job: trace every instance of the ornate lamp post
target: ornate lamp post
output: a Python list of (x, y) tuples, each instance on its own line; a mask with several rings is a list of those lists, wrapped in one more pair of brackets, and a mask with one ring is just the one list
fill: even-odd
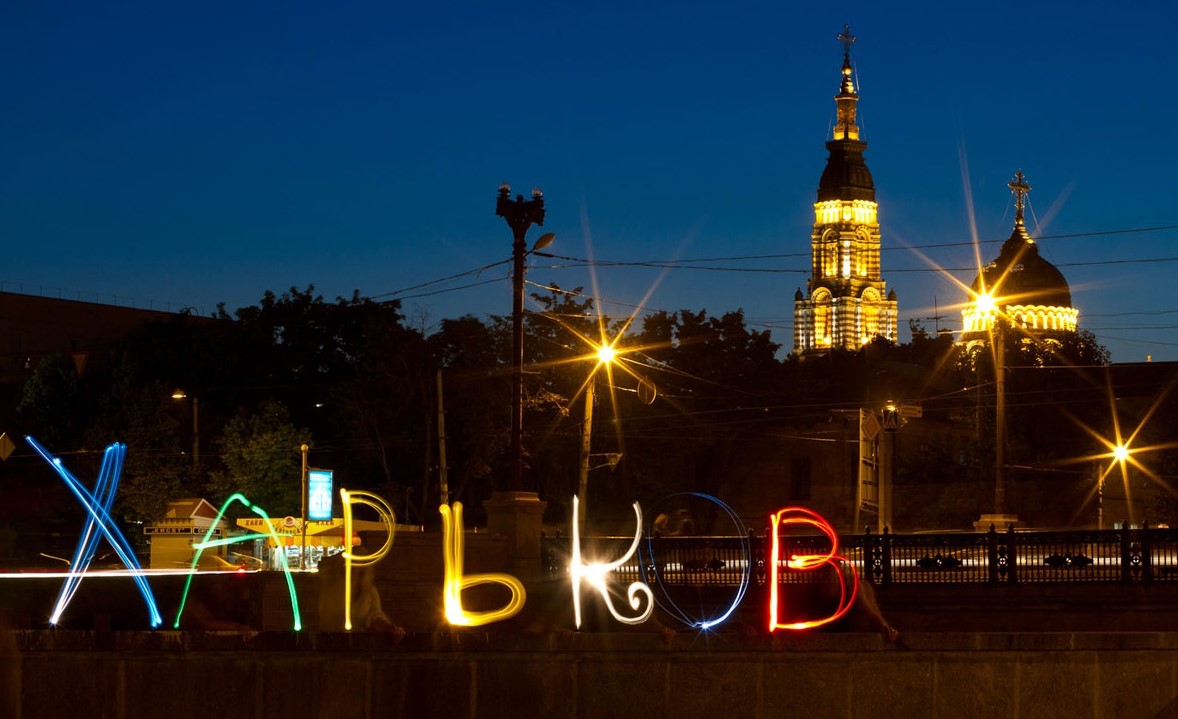
[[(540, 577), (540, 533), (545, 505), (534, 491), (524, 491), (522, 443), (523, 395), (523, 317), (525, 260), (528, 253), (524, 237), (532, 224), (542, 225), (544, 218), (543, 196), (539, 189), (534, 189), (530, 201), (519, 195), (512, 201), (509, 186), (505, 183), (499, 187), (496, 215), (504, 218), (513, 231), (513, 343), (512, 354), (513, 376), (511, 406), (510, 479), (509, 491), (495, 492), (483, 505), (487, 513), (487, 528), (489, 532), (504, 535), (507, 539), (508, 565), (513, 575), (526, 581)], [(538, 239), (532, 251), (546, 247), (555, 237), (549, 232)]]
[[(512, 354), (513, 374), (510, 452), (510, 489), (517, 492), (523, 490), (522, 430), (523, 400), (523, 317), (525, 260), (527, 253), (525, 238), (528, 229), (534, 224), (542, 226), (545, 214), (542, 191), (538, 188), (532, 190), (532, 199), (526, 201), (522, 195), (517, 195), (515, 200), (510, 199), (510, 187), (505, 183), (500, 186), (495, 214), (504, 218), (513, 232), (513, 302), (512, 323), (513, 339)], [(551, 241), (551, 236), (545, 235), (541, 240)]]

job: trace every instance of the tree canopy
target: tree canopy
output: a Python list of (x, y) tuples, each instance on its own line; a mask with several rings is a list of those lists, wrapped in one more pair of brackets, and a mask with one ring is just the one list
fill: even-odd
[[(216, 503), (238, 490), (276, 516), (300, 512), (300, 445), (308, 444), (310, 465), (334, 469), (338, 485), (378, 492), (390, 501), (403, 521), (432, 524), (444, 467), (451, 497), (467, 504), (472, 523), (479, 520), (480, 503), (506, 484), (509, 446), (512, 330), (510, 318), (465, 316), (442, 320), (430, 335), (408, 326), (397, 302), (381, 303), (356, 295), (327, 301), (311, 288), (265, 293), (257, 304), (203, 318), (183, 314), (144, 326), (119, 342), (106, 367), (82, 376), (64, 354), (44, 359), (23, 388), (20, 421), (48, 446), (97, 462), (103, 445), (124, 440), (130, 448), (117, 510), (128, 520), (152, 521), (170, 499), (201, 495)], [(751, 327), (740, 309), (713, 316), (705, 310), (657, 311), (635, 318), (602, 316), (580, 288), (551, 287), (534, 295), (525, 319), (525, 475), (560, 522), (577, 487), (582, 425), (589, 381), (597, 391), (591, 438), (591, 495), (601, 516), (626, 517), (630, 502), (686, 490), (736, 496), (750, 483), (768, 483), (800, 456), (816, 453), (816, 442), (839, 442), (859, 408), (891, 402), (922, 405), (926, 430), (908, 430), (921, 438), (897, 460), (897, 482), (907, 483), (928, 512), (964, 512), (935, 489), (938, 482), (958, 482), (972, 512), (992, 474), (994, 361), (988, 350), (973, 351), (913, 324), (911, 342), (900, 346), (879, 338), (856, 352), (837, 351), (811, 357), (784, 356), (768, 330)], [(1109, 356), (1089, 332), (1048, 342), (1023, 337), (1005, 346), (1010, 463), (1019, 465), (1014, 493), (1028, 501), (1049, 501), (1035, 487), (1059, 485), (1068, 460), (1092, 453), (1091, 428), (1108, 425), (1107, 391), (1084, 368), (1103, 368)], [(619, 356), (606, 372), (593, 354), (601, 343), (614, 343)], [(820, 481), (853, 482), (850, 463)], [(1170, 399), (1155, 411), (1161, 417), (1175, 413)], [(171, 398), (180, 388), (187, 400)]]

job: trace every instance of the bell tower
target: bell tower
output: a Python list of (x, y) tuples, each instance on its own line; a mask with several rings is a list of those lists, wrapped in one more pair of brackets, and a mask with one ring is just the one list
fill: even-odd
[(824, 353), (832, 349), (856, 350), (879, 336), (895, 342), (898, 317), (895, 291), (887, 291), (880, 269), (880, 231), (873, 179), (863, 157), (866, 143), (861, 140), (856, 117), (858, 98), (850, 52), (855, 39), (847, 25), (837, 38), (845, 47), (839, 91), (835, 96), (837, 116), (831, 140), (826, 143), (829, 155), (819, 183), (812, 236), (812, 272), (805, 296), (800, 289), (795, 293), (794, 322), (794, 354)]

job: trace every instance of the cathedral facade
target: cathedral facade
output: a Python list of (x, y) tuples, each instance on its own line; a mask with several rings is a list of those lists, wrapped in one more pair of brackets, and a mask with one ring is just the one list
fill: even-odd
[(801, 355), (824, 353), (833, 349), (856, 350), (879, 336), (896, 342), (898, 313), (895, 291), (887, 291), (881, 274), (880, 255), (881, 239), (873, 179), (863, 157), (866, 144), (861, 138), (856, 119), (857, 95), (850, 57), (850, 46), (855, 39), (846, 27), (839, 38), (845, 44), (840, 91), (835, 97), (837, 114), (832, 140), (826, 143), (829, 155), (819, 183), (812, 236), (812, 269), (805, 296), (799, 288), (794, 296), (794, 353)]

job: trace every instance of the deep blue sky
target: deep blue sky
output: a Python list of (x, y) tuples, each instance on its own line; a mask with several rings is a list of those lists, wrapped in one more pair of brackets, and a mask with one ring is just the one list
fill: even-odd
[[(748, 321), (790, 349), (793, 292), (806, 283), (814, 192), (824, 163), (842, 56), (834, 35), (851, 22), (867, 159), (877, 184), (884, 244), (883, 275), (900, 297), (902, 341), (910, 318), (948, 317), (943, 325), (959, 329), (962, 291), (928, 267), (967, 268), (976, 264), (969, 246), (926, 247), (970, 240), (969, 191), (981, 241), (1007, 237), (1013, 213), (1007, 182), (1020, 167), (1032, 184), (1030, 229), (1039, 236), (1178, 226), (1172, 41), (1177, 12), (1167, 3), (800, 3), (582, 3), (576, 10), (553, 3), (328, 3), (291, 0), (283, 3), (9, 2), (0, 6), (0, 229), (3, 289), (161, 308), (256, 304), (264, 291), (314, 284), (323, 295), (382, 295), (510, 258), (511, 231), (494, 213), (497, 186), (506, 180), (517, 193), (543, 187), (549, 216), (542, 230), (558, 234), (552, 253), (607, 262), (783, 255), (702, 265), (764, 271), (670, 270), (644, 302), (651, 309), (744, 310)], [(1082, 327), (1094, 331), (1118, 361), (1178, 360), (1178, 229), (1041, 241), (1042, 252), (1069, 278)], [(508, 267), (502, 264), (482, 274), (428, 287), (442, 294), (404, 299), (412, 323), (430, 328), (447, 316), (511, 312)], [(625, 316), (659, 278), (656, 269), (601, 267), (595, 277), (608, 314)], [(537, 258), (528, 279), (593, 289), (587, 269), (554, 268)], [(998, 253), (994, 242), (981, 245), (986, 260)]]

